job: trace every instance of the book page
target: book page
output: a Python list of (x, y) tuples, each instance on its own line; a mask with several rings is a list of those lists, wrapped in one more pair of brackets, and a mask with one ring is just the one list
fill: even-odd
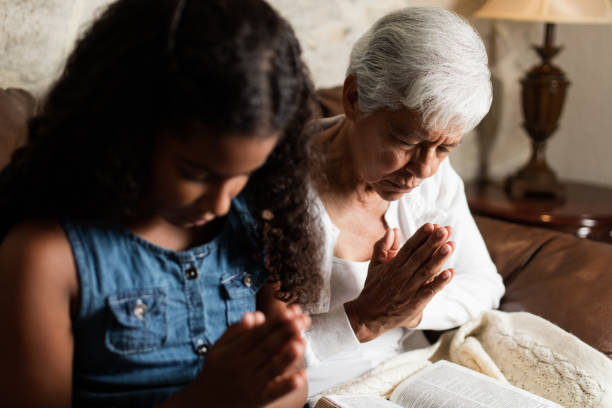
[[(382, 397), (367, 395), (326, 395), (325, 398), (333, 402), (338, 406), (345, 408), (401, 408), (401, 406), (391, 402)], [(318, 408), (321, 401), (315, 406)]]
[(511, 385), (503, 383), (485, 375), (450, 362), (442, 360), (433, 364), (405, 380), (393, 391), (390, 400), (406, 408), (512, 408), (516, 407), (527, 408), (561, 408), (560, 405)]

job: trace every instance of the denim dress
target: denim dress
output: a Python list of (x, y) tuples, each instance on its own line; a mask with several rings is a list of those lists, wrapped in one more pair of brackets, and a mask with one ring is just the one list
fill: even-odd
[(256, 251), (252, 219), (242, 199), (236, 198), (220, 233), (211, 241), (201, 246), (177, 252), (162, 248), (140, 238), (123, 227), (105, 228), (68, 222), (62, 223), (71, 244), (80, 283), (81, 300), (78, 314), (74, 322), (73, 405), (81, 407), (148, 407), (165, 399), (195, 379), (205, 363), (207, 352), (229, 325), (240, 320), (243, 314), (256, 308), (255, 294), (267, 277), (260, 258), (254, 258)]

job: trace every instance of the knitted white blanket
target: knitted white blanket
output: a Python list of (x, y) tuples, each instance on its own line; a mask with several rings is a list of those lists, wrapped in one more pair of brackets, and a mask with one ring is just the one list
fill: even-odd
[(568, 408), (612, 407), (612, 361), (606, 356), (559, 327), (537, 316), (527, 313), (508, 313), (497, 311), (490, 311), (454, 330), (444, 334), (437, 343), (427, 348), (411, 351), (388, 360), (358, 378), (328, 390), (322, 394), (373, 394), (387, 397), (401, 381), (425, 366), (442, 359), (449, 360), (511, 384), (548, 399)]

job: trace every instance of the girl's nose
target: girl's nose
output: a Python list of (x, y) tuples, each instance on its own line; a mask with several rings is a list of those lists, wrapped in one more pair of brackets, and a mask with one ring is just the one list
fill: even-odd
[(208, 209), (208, 211), (213, 212), (215, 216), (220, 217), (225, 215), (229, 212), (231, 205), (231, 201), (233, 197), (231, 186), (229, 182), (225, 181), (219, 183), (215, 186), (214, 190), (210, 191), (206, 200)]

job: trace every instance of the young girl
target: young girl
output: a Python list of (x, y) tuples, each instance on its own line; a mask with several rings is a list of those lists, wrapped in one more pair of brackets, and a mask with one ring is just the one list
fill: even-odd
[[(307, 183), (307, 140), (301, 131), (308, 116), (312, 88), (300, 56), (300, 48), (289, 25), (261, 0), (118, 0), (98, 19), (75, 49), (60, 80), (50, 92), (39, 115), (30, 124), (30, 144), (14, 153), (12, 162), (0, 173), (0, 318), (5, 330), (0, 342), (2, 404), (39, 407), (98, 406), (193, 406), (258, 407), (269, 403), (303, 405), (305, 379), (301, 365), (304, 346), (300, 333), (310, 322), (297, 307), (283, 307), (280, 301), (307, 302), (309, 294), (317, 293), (317, 231), (311, 228)], [(261, 291), (257, 306), (269, 311), (268, 318), (256, 310), (255, 294), (266, 281), (274, 290)]]

